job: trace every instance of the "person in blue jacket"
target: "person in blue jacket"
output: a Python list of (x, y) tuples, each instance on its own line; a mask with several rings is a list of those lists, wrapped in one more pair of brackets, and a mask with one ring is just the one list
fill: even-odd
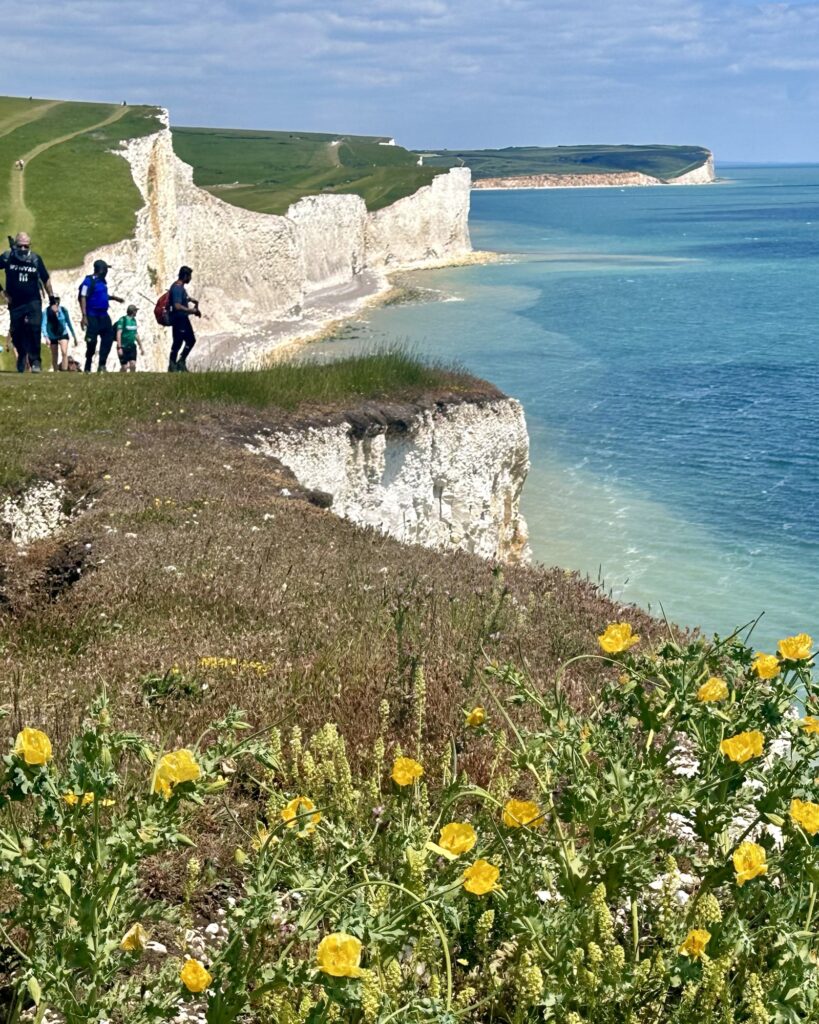
[[(42, 323), (42, 332), (51, 347), (53, 371), (68, 371), (68, 338), (70, 332), (75, 348), (78, 343), (68, 309), (61, 306), (59, 296), (53, 296), (43, 314)], [(61, 355), (58, 359), (58, 350)]]

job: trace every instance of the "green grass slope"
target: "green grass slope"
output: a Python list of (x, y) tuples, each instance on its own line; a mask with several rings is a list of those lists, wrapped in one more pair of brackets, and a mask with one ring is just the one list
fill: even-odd
[(328, 134), (173, 127), (173, 140), (176, 154), (194, 168), (194, 182), (231, 204), (262, 213), (283, 214), (291, 204), (306, 195), (328, 193), (352, 193), (362, 196), (370, 210), (382, 208), (430, 183), (445, 167), (419, 167), (417, 154), (397, 146), (380, 145), (384, 138), (365, 136), (344, 136)]
[(475, 179), (542, 174), (586, 174), (639, 172), (663, 179), (673, 179), (704, 163), (710, 154), (706, 148), (697, 146), (670, 146), (666, 145), (618, 146), (589, 145), (583, 146), (533, 147), (512, 147), (501, 149), (471, 150), (444, 150), (424, 155), (424, 164), (431, 167), (443, 168), (469, 166)]
[[(0, 97), (0, 244), (8, 235), (24, 229), (32, 234), (35, 247), (42, 254), (51, 270), (79, 265), (89, 251), (132, 235), (141, 200), (125, 160), (111, 152), (124, 140), (143, 136), (158, 130), (158, 108)], [(14, 165), (19, 158), (26, 162), (22, 173)]]

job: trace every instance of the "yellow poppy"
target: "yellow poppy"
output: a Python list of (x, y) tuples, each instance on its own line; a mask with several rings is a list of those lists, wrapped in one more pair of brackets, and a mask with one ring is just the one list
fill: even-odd
[(394, 763), (391, 775), (392, 779), (399, 786), (404, 787), (410, 785), (415, 781), (423, 776), (424, 772), (423, 766), (418, 762), (411, 758), (405, 757), (397, 757)]
[(201, 993), (207, 989), (214, 978), (210, 973), (198, 960), (192, 959), (188, 959), (181, 970), (179, 975), (182, 982), (189, 991), (193, 993)]
[(322, 940), (317, 948), (316, 957), (319, 969), (325, 973), (335, 977), (345, 977), (354, 978), (361, 977), (366, 973), (360, 966), (362, 951), (362, 944), (360, 940), (346, 933), (341, 932), (329, 934)]
[(145, 949), (148, 939), (148, 934), (140, 923), (136, 923), (127, 931), (120, 943), (120, 947), (123, 951), (134, 952), (141, 952)]
[(694, 959), (700, 958), (705, 951), (705, 949), (712, 935), (707, 930), (701, 929), (693, 929), (689, 931), (685, 940), (679, 948), (680, 953)]
[(783, 660), (797, 661), (808, 660), (811, 656), (813, 641), (812, 637), (804, 632), (796, 635), (779, 640), (778, 649)]
[(154, 776), (153, 793), (160, 793), (167, 800), (170, 796), (174, 785), (185, 782), (197, 780), (201, 775), (201, 771), (191, 751), (183, 748), (163, 755), (160, 760)]
[(475, 895), (483, 895), (498, 889), (499, 869), (484, 859), (479, 859), (466, 869), (463, 874), (463, 886), (465, 890)]
[(819, 718), (812, 716), (807, 716), (801, 720), (799, 724), (805, 733), (810, 734), (819, 734)]
[(288, 803), (281, 813), (281, 817), (287, 828), (300, 827), (299, 835), (308, 835), (314, 832), (317, 824), (321, 819), (321, 813), (316, 811), (314, 803), (307, 796), (298, 796)]
[(732, 858), (736, 874), (736, 882), (741, 887), (748, 881), (758, 876), (767, 874), (766, 854), (764, 848), (754, 842), (742, 842), (735, 851)]
[(779, 675), (780, 669), (780, 663), (776, 656), (758, 652), (752, 664), (752, 668), (759, 678), (764, 679), (772, 679)]
[(453, 822), (444, 826), (440, 832), (439, 845), (453, 855), (458, 856), (470, 851), (475, 845), (477, 841), (477, 835), (472, 825), (468, 823), (461, 823)]
[(536, 827), (543, 823), (543, 815), (537, 804), (533, 802), (514, 799), (509, 799), (504, 807), (502, 816), (503, 824), (510, 828), (525, 827)]
[(710, 677), (698, 690), (697, 695), (697, 699), (702, 702), (714, 702), (722, 700), (728, 697), (729, 693), (728, 687), (725, 681), (719, 677)]
[(809, 801), (804, 801), (795, 798), (791, 801), (790, 810), (790, 815), (793, 821), (800, 826), (811, 835), (815, 835), (819, 830), (819, 804)]
[(760, 756), (763, 752), (764, 742), (764, 735), (759, 730), (743, 732), (722, 741), (720, 745), (720, 751), (734, 762), (742, 764), (754, 757)]
[(481, 706), (476, 706), (465, 715), (465, 721), (467, 725), (475, 729), (485, 723), (486, 717), (485, 709)]
[(44, 765), (52, 759), (52, 748), (50, 740), (44, 732), (26, 726), (16, 737), (14, 753), (30, 765)]
[(640, 637), (634, 634), (631, 625), (627, 623), (613, 623), (608, 626), (604, 632), (598, 638), (599, 645), (606, 653), (615, 654), (626, 651), (639, 642)]

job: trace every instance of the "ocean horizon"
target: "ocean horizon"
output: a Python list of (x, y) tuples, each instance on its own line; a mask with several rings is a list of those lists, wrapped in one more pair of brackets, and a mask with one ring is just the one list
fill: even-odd
[(461, 365), (522, 402), (530, 432), (532, 466), (522, 501), (536, 561), (578, 571), (601, 583), (615, 599), (638, 604), (679, 623), (725, 634), (762, 616), (752, 636), (757, 646), (771, 649), (781, 635), (819, 629), (815, 576), (819, 560), (819, 426), (813, 408), (819, 388), (816, 282), (819, 265), (819, 164), (719, 164), (717, 185), (473, 192), (470, 225), (474, 247), (508, 255), (498, 263), (413, 273), (411, 282), (428, 300), (376, 308), (312, 351), (319, 358), (386, 344), (405, 344), (427, 357)]

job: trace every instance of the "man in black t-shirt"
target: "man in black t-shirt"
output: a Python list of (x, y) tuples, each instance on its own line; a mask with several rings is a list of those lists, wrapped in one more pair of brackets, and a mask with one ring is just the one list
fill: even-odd
[(181, 266), (178, 278), (170, 288), (169, 301), (172, 332), (172, 343), (168, 368), (168, 372), (187, 371), (186, 360), (196, 342), (196, 338), (190, 320), (192, 316), (201, 317), (198, 301), (189, 296), (186, 289), (192, 278), (192, 269), (186, 266)]
[(27, 360), (33, 372), (41, 372), (40, 346), (42, 315), (41, 286), (45, 289), (49, 297), (54, 297), (49, 275), (41, 256), (31, 251), (31, 241), (27, 234), (21, 232), (16, 236), (12, 248), (0, 254), (0, 270), (5, 271), (5, 287), (0, 289), (9, 306), (11, 339), (17, 354), (17, 372), (24, 372)]

